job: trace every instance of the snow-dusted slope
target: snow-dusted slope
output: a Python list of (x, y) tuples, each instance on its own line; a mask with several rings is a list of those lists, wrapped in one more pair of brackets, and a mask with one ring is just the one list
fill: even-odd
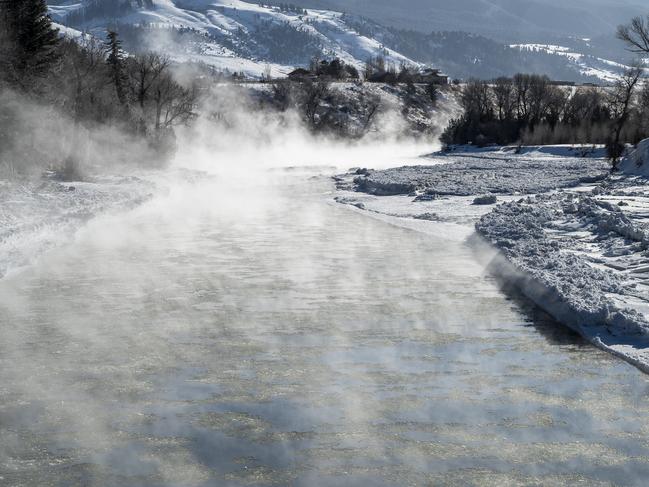
[(585, 54), (569, 47), (549, 44), (516, 44), (509, 47), (529, 52), (544, 52), (557, 55), (564, 56), (577, 66), (577, 68), (584, 76), (592, 76), (608, 82), (613, 82), (619, 79), (621, 74), (630, 67), (619, 62), (588, 54)]
[(163, 52), (176, 61), (200, 61), (219, 69), (259, 77), (270, 69), (272, 76), (289, 73), (294, 67), (307, 65), (313, 57), (328, 58), (337, 57), (361, 69), (369, 58), (380, 56), (397, 68), (403, 63), (414, 65), (430, 64), (445, 71), (453, 78), (510, 76), (517, 72), (544, 73), (555, 79), (577, 81), (610, 81), (624, 66), (605, 59), (617, 59), (592, 48), (593, 53), (575, 54), (570, 50), (533, 47), (524, 49), (464, 33), (439, 32), (428, 35), (391, 29), (363, 17), (331, 10), (271, 7), (262, 2), (234, 0), (118, 0), (49, 0), (51, 15), (57, 23), (79, 30), (88, 31), (103, 39), (108, 26), (118, 29), (127, 50), (150, 50)]
[(560, 35), (596, 36), (607, 32), (613, 34), (619, 24), (627, 22), (633, 17), (647, 14), (646, 1), (638, 0), (440, 0), (292, 0), (301, 6), (341, 10), (365, 16), (383, 24), (428, 32), (433, 30), (466, 31), (504, 39), (528, 39)]
[[(270, 65), (274, 75), (285, 74), (295, 66), (305, 64), (311, 56), (318, 54), (329, 57), (337, 57), (360, 68), (368, 58), (383, 55), (388, 62), (397, 66), (402, 63), (418, 64), (398, 53), (384, 47), (377, 40), (358, 34), (346, 25), (344, 14), (337, 12), (309, 9), (307, 13), (282, 11), (278, 8), (262, 6), (237, 0), (155, 0), (153, 9), (138, 9), (118, 18), (97, 17), (86, 20), (80, 25), (74, 26), (100, 34), (111, 23), (138, 25), (147, 25), (150, 33), (143, 49), (162, 50), (177, 61), (190, 60), (201, 61), (219, 68), (259, 77)], [(65, 25), (70, 15), (82, 8), (82, 3), (74, 0), (51, 0), (49, 4), (53, 19)], [(281, 54), (282, 62), (277, 62), (278, 56), (271, 53), (269, 45), (278, 39), (285, 41)], [(182, 35), (172, 28), (182, 29)]]

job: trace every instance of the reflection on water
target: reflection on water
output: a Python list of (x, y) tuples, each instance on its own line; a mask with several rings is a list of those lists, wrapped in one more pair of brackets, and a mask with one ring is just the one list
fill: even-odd
[(296, 177), (288, 191), (272, 185), (234, 191), (214, 183), (196, 183), (170, 192), (126, 216), (96, 220), (69, 246), (32, 269), (0, 283), (0, 484), (13, 485), (412, 485), (575, 485), (643, 484), (649, 473), (647, 378), (628, 365), (590, 347), (514, 295), (503, 292), (475, 261), (469, 246), (405, 230), (325, 202), (329, 182)]

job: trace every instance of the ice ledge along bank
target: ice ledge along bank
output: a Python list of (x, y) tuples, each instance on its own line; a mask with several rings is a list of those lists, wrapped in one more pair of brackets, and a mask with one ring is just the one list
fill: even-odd
[(649, 251), (649, 229), (646, 218), (649, 200), (644, 189), (644, 181), (634, 178), (618, 177), (606, 182), (589, 193), (559, 193), (530, 197), (498, 206), (476, 223), (477, 232), (501, 252), (491, 265), (491, 270), (518, 288), (528, 297), (558, 320), (582, 335), (596, 346), (610, 352), (649, 374), (649, 267), (646, 262)]

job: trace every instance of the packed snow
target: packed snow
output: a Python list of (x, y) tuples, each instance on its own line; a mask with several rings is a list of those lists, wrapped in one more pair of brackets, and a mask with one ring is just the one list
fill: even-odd
[(583, 147), (577, 148), (556, 146), (552, 147), (529, 147), (522, 149), (515, 147), (506, 147), (499, 150), (461, 149), (451, 154), (436, 153), (426, 158), (430, 166), (407, 166), (380, 171), (370, 171), (355, 178), (353, 183), (359, 191), (377, 195), (415, 194), (421, 199), (431, 199), (443, 195), (463, 196), (497, 194), (526, 194), (546, 192), (561, 187), (569, 187), (602, 179), (608, 174), (609, 166), (601, 157), (591, 157), (595, 155), (603, 155), (602, 150)]
[(507, 262), (516, 269), (515, 280), (527, 295), (559, 320), (579, 332), (597, 345), (627, 358), (645, 371), (649, 371), (649, 267), (649, 198), (641, 183), (623, 178), (613, 178), (587, 192), (564, 192), (527, 198), (498, 206), (478, 222), (477, 229), (486, 239), (500, 249)]
[(621, 162), (619, 168), (622, 173), (632, 175), (637, 175), (647, 177), (649, 177), (649, 138), (640, 142)]

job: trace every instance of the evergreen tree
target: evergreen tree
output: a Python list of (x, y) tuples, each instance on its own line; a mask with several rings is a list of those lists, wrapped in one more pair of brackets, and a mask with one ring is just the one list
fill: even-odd
[(123, 106), (126, 102), (125, 89), (124, 90), (125, 80), (124, 57), (119, 38), (117, 32), (113, 31), (108, 31), (107, 36), (106, 47), (108, 55), (106, 61), (109, 67), (110, 71), (111, 82), (114, 84), (118, 100)]
[(59, 56), (56, 49), (60, 41), (58, 30), (53, 28), (51, 20), (47, 14), (47, 5), (45, 0), (5, 0), (0, 2), (0, 20), (3, 24), (4, 36), (3, 41), (4, 45), (1, 50), (2, 61), (5, 73), (9, 80), (24, 86), (34, 77), (44, 77), (58, 60)]

